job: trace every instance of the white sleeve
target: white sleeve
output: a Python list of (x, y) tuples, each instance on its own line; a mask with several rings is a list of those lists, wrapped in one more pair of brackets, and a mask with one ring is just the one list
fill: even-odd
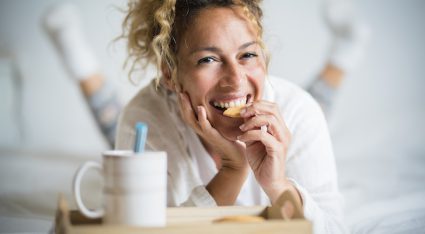
[(289, 179), (294, 185), (300, 193), (303, 201), (303, 206), (304, 216), (313, 223), (314, 234), (325, 233), (348, 233), (342, 219), (342, 215), (341, 210), (339, 203), (340, 197), (336, 193), (325, 190), (321, 192), (314, 192), (308, 191), (294, 180), (293, 179)]
[(214, 199), (209, 193), (204, 186), (201, 185), (194, 188), (188, 199), (183, 203), (179, 206), (184, 206), (209, 207), (213, 207), (217, 206), (217, 205)]
[(304, 214), (307, 220), (312, 221), (314, 233), (346, 233), (341, 205), (342, 199), (338, 189), (336, 167), (330, 138), (326, 122), (322, 111), (319, 106), (310, 95), (303, 92), (297, 98), (296, 104), (292, 106), (293, 111), (287, 115), (290, 120), (288, 126), (292, 135), (292, 142), (288, 150), (286, 168), (288, 178), (300, 192), (302, 198)]

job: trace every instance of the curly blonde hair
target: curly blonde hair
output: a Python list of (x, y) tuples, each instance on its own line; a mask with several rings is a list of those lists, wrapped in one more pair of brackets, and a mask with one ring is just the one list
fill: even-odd
[(180, 36), (184, 33), (191, 21), (199, 11), (208, 7), (227, 7), (238, 6), (242, 7), (245, 15), (257, 30), (257, 41), (263, 49), (263, 54), (268, 65), (269, 58), (268, 53), (262, 39), (263, 28), (261, 23), (262, 13), (260, 6), (261, 0), (129, 0), (128, 7), (128, 12), (123, 23), (123, 32), (121, 38), (127, 39), (127, 46), (128, 56), (124, 66), (131, 62), (129, 75), (130, 81), (133, 72), (138, 67), (145, 69), (150, 64), (155, 64), (157, 68), (157, 73), (156, 80), (158, 86), (160, 79), (160, 72), (164, 65), (170, 72), (171, 78), (176, 82), (177, 61), (176, 56)]

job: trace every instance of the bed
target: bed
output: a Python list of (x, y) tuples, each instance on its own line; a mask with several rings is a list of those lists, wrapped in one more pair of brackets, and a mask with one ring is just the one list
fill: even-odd
[[(380, 90), (364, 87), (365, 81), (360, 79), (347, 81), (347, 85), (342, 89), (334, 108), (334, 112), (329, 115), (329, 127), (334, 146), (340, 189), (345, 199), (345, 217), (346, 223), (352, 233), (425, 233), (425, 123), (425, 109), (422, 108), (425, 94), (418, 87), (425, 87), (422, 80), (413, 78), (401, 80)], [(71, 194), (71, 184), (73, 175), (80, 164), (87, 160), (100, 160), (100, 151), (90, 152), (77, 152), (45, 150), (33, 150), (21, 148), (4, 148), (0, 149), (0, 233), (45, 233), (51, 230), (59, 193), (63, 193), (68, 201), (72, 201), (70, 207), (76, 209)], [(88, 174), (83, 185), (84, 196), (90, 208), (98, 206), (101, 199), (100, 176), (93, 172)], [(375, 80), (376, 84), (386, 81), (384, 76), (381, 81)], [(358, 90), (362, 90), (362, 95), (358, 95)], [(406, 90), (400, 93), (396, 90)]]
[[(360, 148), (352, 148), (349, 143), (354, 141), (348, 136), (334, 131), (336, 155), (340, 154), (345, 151), (345, 155), (336, 158), (339, 172), (339, 182), (341, 191), (345, 198), (345, 205), (346, 223), (352, 233), (425, 233), (425, 188), (424, 184), (425, 174), (425, 159), (422, 149), (407, 149), (395, 151), (389, 147), (387, 151), (375, 150), (375, 145), (385, 145), (378, 136), (368, 135), (368, 141)], [(12, 149), (0, 149), (0, 233), (45, 233), (51, 230), (59, 192), (63, 193), (69, 201), (73, 201), (71, 193), (71, 183), (74, 172), (82, 162), (92, 159), (101, 160), (98, 152), (75, 153), (55, 151), (40, 151)], [(86, 192), (85, 196), (90, 206), (94, 207), (100, 205), (96, 198), (101, 196), (99, 183), (100, 177), (94, 172), (88, 175), (83, 186)], [(388, 141), (386, 145), (391, 145), (392, 141)], [(93, 193), (90, 197), (87, 193)], [(75, 208), (74, 202), (71, 206)]]

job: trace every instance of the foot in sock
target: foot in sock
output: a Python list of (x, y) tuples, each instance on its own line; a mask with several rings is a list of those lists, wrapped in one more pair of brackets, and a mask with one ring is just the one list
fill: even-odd
[(324, 3), (324, 14), (323, 14), (325, 21), (333, 36), (333, 40), (329, 57), (330, 63), (347, 73), (353, 70), (364, 56), (365, 49), (369, 40), (370, 34), (369, 28), (364, 24), (361, 23), (356, 20), (353, 4), (348, 0), (325, 0)]
[(47, 34), (57, 49), (67, 69), (72, 77), (77, 80), (83, 80), (99, 72), (99, 65), (95, 55), (88, 43), (83, 32), (81, 20), (77, 8), (71, 4), (61, 4), (48, 10), (42, 19), (43, 26)]

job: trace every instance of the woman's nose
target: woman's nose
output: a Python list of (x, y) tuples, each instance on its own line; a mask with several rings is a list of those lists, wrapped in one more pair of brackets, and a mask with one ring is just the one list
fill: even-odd
[(225, 65), (225, 69), (222, 80), (221, 81), (221, 86), (224, 87), (238, 87), (242, 83), (244, 79), (243, 70), (238, 63), (228, 63)]

